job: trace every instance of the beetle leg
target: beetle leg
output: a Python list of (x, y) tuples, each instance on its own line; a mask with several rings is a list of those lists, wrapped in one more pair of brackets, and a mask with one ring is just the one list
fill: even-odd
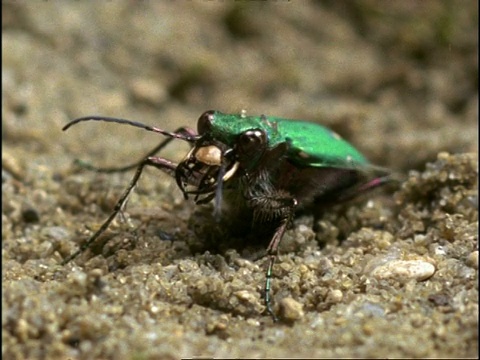
[(388, 175), (377, 177), (373, 179), (365, 184), (359, 186), (358, 191), (361, 192), (367, 191), (383, 185), (390, 182), (395, 180), (390, 173)]
[(269, 263), (267, 268), (265, 281), (264, 292), (264, 300), (267, 311), (273, 318), (274, 322), (278, 320), (272, 308), (271, 299), (271, 283), (273, 266), (275, 262), (278, 252), (278, 246), (282, 238), (285, 231), (291, 220), (291, 215), (290, 218), (284, 218), (281, 222), (267, 248), (267, 254), (269, 258)]
[(284, 217), (281, 218), (280, 223), (273, 236), (267, 248), (267, 254), (269, 258), (269, 262), (266, 273), (264, 292), (264, 299), (266, 308), (268, 313), (272, 316), (274, 321), (278, 320), (272, 308), (271, 299), (271, 283), (273, 266), (277, 257), (278, 253), (278, 247), (283, 236), (287, 228), (293, 219), (294, 209), (297, 203), (294, 198), (289, 198), (291, 205), (287, 209), (283, 209)]
[(148, 157), (139, 163), (134, 176), (125, 190), (117, 202), (112, 212), (98, 230), (75, 252), (62, 261), (62, 266), (74, 259), (90, 247), (92, 243), (100, 237), (107, 229), (116, 216), (120, 213), (126, 202), (131, 192), (136, 185), (140, 177), (145, 166), (152, 166), (171, 174), (175, 171), (177, 165), (165, 159), (156, 157)]
[(386, 175), (381, 175), (374, 178), (367, 182), (346, 190), (337, 197), (337, 201), (348, 201), (362, 193), (370, 191), (376, 188), (392, 182), (399, 181), (391, 173)]
[(245, 176), (249, 179), (246, 185), (246, 196), (248, 205), (253, 209), (254, 217), (254, 221), (258, 222), (271, 221), (278, 221), (279, 224), (266, 250), (269, 261), (266, 273), (264, 292), (264, 299), (267, 312), (273, 317), (274, 321), (278, 320), (273, 311), (271, 303), (271, 289), (272, 269), (278, 253), (278, 247), (285, 232), (292, 220), (297, 202), (288, 192), (275, 189), (271, 184), (268, 178), (268, 173), (264, 172), (260, 172), (254, 177)]

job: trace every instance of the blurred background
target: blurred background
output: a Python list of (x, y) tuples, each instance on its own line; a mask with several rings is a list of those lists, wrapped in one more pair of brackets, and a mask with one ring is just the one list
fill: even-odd
[(477, 49), (477, 1), (411, 1), (393, 2), (371, 1), (274, 1), (260, 2), (180, 1), (116, 1), (94, 4), (90, 2), (40, 2), (3, 2), (3, 102), (2, 111), (3, 147), (15, 153), (21, 167), (28, 167), (24, 162), (58, 161), (63, 167), (67, 156), (100, 156), (100, 160), (111, 163), (138, 156), (158, 141), (158, 136), (116, 125), (83, 124), (72, 133), (61, 133), (61, 126), (74, 117), (98, 114), (132, 119), (172, 130), (182, 125), (195, 127), (197, 118), (204, 110), (215, 109), (230, 113), (246, 110), (248, 114), (264, 114), (315, 121), (331, 127), (359, 147), (374, 162), (403, 171), (420, 167), (442, 150), (455, 153), (476, 150), (478, 62)]

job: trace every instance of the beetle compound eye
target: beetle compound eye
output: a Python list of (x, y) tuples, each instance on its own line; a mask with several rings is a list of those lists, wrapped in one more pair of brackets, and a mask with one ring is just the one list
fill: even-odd
[(197, 129), (199, 134), (204, 134), (210, 132), (213, 120), (214, 120), (215, 115), (215, 111), (214, 110), (210, 110), (205, 112), (199, 117), (199, 118), (197, 122)]
[(254, 165), (257, 161), (264, 153), (268, 145), (267, 135), (263, 130), (257, 129), (248, 130), (241, 134), (238, 139), (236, 145), (236, 151), (237, 159), (241, 162), (244, 169), (247, 169)]
[(239, 142), (239, 147), (244, 151), (249, 151), (256, 148), (265, 146), (267, 140), (265, 132), (256, 128), (255, 130), (249, 130), (240, 135)]

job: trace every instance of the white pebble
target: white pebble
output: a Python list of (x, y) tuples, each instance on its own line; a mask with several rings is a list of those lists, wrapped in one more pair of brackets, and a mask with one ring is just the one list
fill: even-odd
[(435, 272), (435, 266), (429, 262), (421, 260), (393, 260), (373, 269), (372, 274), (376, 279), (397, 278), (408, 280), (413, 279), (420, 281), (430, 278)]

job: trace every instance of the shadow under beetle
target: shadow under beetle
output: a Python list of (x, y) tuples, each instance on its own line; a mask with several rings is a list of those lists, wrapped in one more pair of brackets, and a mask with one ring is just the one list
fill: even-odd
[[(63, 131), (80, 122), (92, 120), (125, 124), (145, 129), (168, 137), (147, 155), (141, 162), (120, 168), (100, 169), (90, 166), (85, 167), (98, 171), (107, 172), (127, 171), (136, 167), (135, 175), (115, 206), (113, 211), (103, 224), (79, 249), (64, 260), (63, 264), (68, 263), (88, 248), (107, 228), (124, 206), (130, 193), (135, 186), (145, 166), (152, 166), (165, 172), (175, 178), (177, 184), (186, 199), (192, 195), (196, 204), (204, 204), (214, 200), (215, 214), (219, 216), (223, 191), (235, 191), (253, 213), (253, 221), (257, 223), (267, 222), (275, 224), (276, 228), (266, 250), (269, 261), (266, 274), (264, 299), (267, 311), (276, 320), (271, 303), (270, 293), (272, 270), (280, 242), (296, 211), (319, 201), (337, 202), (345, 200), (390, 181), (391, 177), (388, 171), (370, 164), (361, 153), (331, 130), (316, 123), (265, 116), (247, 116), (243, 114), (224, 114), (218, 111), (205, 111), (197, 122), (198, 133), (184, 126), (172, 132), (130, 120), (99, 116), (89, 116), (76, 119), (65, 125)], [(173, 139), (183, 140), (193, 145), (184, 160), (177, 164), (155, 155)]]

